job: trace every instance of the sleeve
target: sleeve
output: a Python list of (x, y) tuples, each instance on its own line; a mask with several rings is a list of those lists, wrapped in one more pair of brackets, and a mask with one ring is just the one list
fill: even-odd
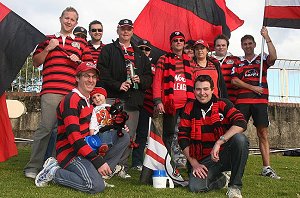
[(233, 125), (238, 126), (244, 129), (245, 131), (247, 128), (247, 123), (242, 113), (234, 107), (233, 103), (226, 99), (220, 99), (221, 103), (221, 108), (224, 112), (225, 117), (228, 119), (230, 124)]
[(162, 102), (162, 80), (163, 80), (164, 56), (161, 56), (158, 61), (155, 70), (155, 74), (153, 80), (153, 88), (152, 86), (153, 92), (153, 100), (155, 105), (156, 105)]
[(80, 130), (80, 124), (79, 120), (80, 116), (81, 108), (82, 105), (78, 102), (81, 101), (76, 97), (71, 97), (70, 100), (65, 100), (64, 105), (62, 116), (63, 117), (63, 121), (66, 127), (66, 133), (68, 141), (72, 146), (74, 150), (77, 154), (78, 156), (82, 156), (87, 159), (91, 161), (95, 167), (97, 169), (102, 166), (105, 162), (103, 158), (94, 151), (92, 149), (86, 142), (84, 139), (85, 138), (82, 134)]
[(105, 45), (102, 49), (98, 59), (97, 67), (100, 72), (101, 77), (99, 82), (97, 82), (97, 86), (102, 86), (107, 87), (113, 90), (118, 91), (120, 90), (120, 85), (121, 87), (122, 82), (116, 80), (111, 76), (111, 72), (110, 72), (112, 65), (110, 65), (111, 61), (109, 61), (113, 58), (120, 58), (118, 57), (111, 57), (110, 49), (112, 44), (108, 44), (110, 45)]
[(49, 42), (49, 37), (48, 40), (45, 41), (39, 44), (38, 45), (35, 50), (33, 54), (33, 56), (34, 56), (40, 53), (48, 46)]
[(94, 107), (93, 112), (91, 117), (90, 126), (89, 124), (89, 129), (92, 129), (97, 130), (98, 123), (96, 115), (96, 110)]
[(192, 108), (193, 108), (193, 102), (189, 102), (185, 105), (183, 113), (180, 119), (180, 122), (178, 128), (178, 141), (179, 145), (183, 151), (187, 146), (191, 145), (190, 144), (190, 138), (191, 126), (192, 120), (191, 122), (191, 117), (190, 113)]
[(89, 62), (93, 62), (93, 58), (89, 47), (88, 48), (87, 42), (84, 46), (81, 59), (83, 61)]

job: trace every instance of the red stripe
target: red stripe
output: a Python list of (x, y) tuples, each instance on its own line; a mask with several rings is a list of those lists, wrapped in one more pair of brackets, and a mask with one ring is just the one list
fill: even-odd
[(164, 165), (165, 164), (165, 160), (158, 155), (154, 152), (149, 149), (146, 150), (146, 155), (150, 156), (152, 158), (158, 162)]
[(265, 14), (264, 18), (277, 19), (300, 19), (300, 6), (266, 6), (265, 9)]
[(11, 10), (5, 6), (1, 3), (0, 4), (0, 22), (4, 19)]
[(150, 133), (150, 137), (154, 140), (162, 145), (164, 145), (164, 144), (161, 137), (157, 134), (152, 131)]

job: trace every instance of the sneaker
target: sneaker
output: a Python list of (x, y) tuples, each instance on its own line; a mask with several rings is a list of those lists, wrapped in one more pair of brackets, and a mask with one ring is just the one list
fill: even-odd
[(118, 176), (124, 179), (131, 178), (131, 177), (132, 176), (127, 173), (126, 172), (124, 169), (122, 170), (118, 173)]
[(271, 167), (266, 167), (268, 168), (263, 168), (261, 175), (263, 176), (270, 177), (276, 179), (280, 179), (280, 178), (276, 173)]
[(111, 178), (116, 174), (117, 174), (121, 171), (124, 170), (124, 166), (118, 165), (116, 165), (116, 166), (110, 175), (102, 176), (103, 179), (107, 180)]
[(132, 167), (133, 170), (142, 171), (142, 167), (144, 166), (141, 165), (136, 166)]
[(33, 172), (27, 172), (25, 171), (24, 173), (25, 177), (33, 179), (35, 179), (37, 175), (37, 173)]
[(47, 186), (48, 182), (52, 180), (54, 176), (55, 172), (59, 167), (56, 159), (52, 157), (49, 157), (45, 162), (43, 166), (43, 168), (36, 177), (35, 179), (35, 183), (37, 187), (43, 187)]
[(233, 187), (229, 187), (227, 193), (225, 194), (229, 197), (227, 198), (242, 198), (241, 192), (239, 188)]
[(107, 187), (112, 188), (116, 186), (108, 183), (104, 180), (105, 187)]
[(231, 175), (231, 171), (225, 171), (221, 173), (226, 177), (226, 182), (224, 187), (222, 188), (228, 188), (228, 186), (230, 179)]

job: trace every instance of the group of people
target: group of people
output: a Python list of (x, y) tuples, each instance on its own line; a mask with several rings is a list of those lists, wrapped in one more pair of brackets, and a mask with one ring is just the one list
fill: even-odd
[[(33, 55), (33, 64), (38, 67), (43, 64), (43, 81), (41, 93), (41, 122), (35, 134), (30, 160), (24, 169), (24, 176), (35, 179), (35, 184), (40, 187), (46, 186), (50, 181), (82, 191), (92, 193), (102, 192), (108, 184), (104, 181), (116, 173), (123, 178), (129, 178), (129, 157), (132, 152), (132, 167), (138, 170), (142, 169), (144, 151), (148, 134), (149, 120), (154, 111), (162, 115), (163, 141), (170, 154), (172, 143), (178, 124), (178, 142), (188, 162), (187, 167), (189, 175), (189, 189), (193, 192), (203, 192), (228, 186), (227, 196), (232, 197), (241, 197), (242, 179), (248, 156), (249, 141), (243, 133), (246, 129), (248, 120), (252, 117), (256, 128), (263, 161), (262, 176), (280, 179), (270, 165), (268, 134), (268, 100), (267, 69), (272, 66), (277, 58), (276, 51), (266, 28), (262, 26), (261, 33), (267, 43), (269, 55), (256, 55), (254, 51), (256, 44), (252, 35), (245, 35), (241, 40), (241, 46), (245, 54), (241, 57), (234, 56), (228, 52), (229, 40), (225, 35), (219, 35), (215, 38), (213, 48), (206, 40), (186, 41), (184, 34), (178, 30), (171, 33), (169, 38), (171, 50), (159, 58), (157, 63), (151, 63), (151, 44), (146, 40), (142, 40), (136, 45), (132, 40), (134, 28), (131, 20), (127, 19), (120, 20), (117, 26), (118, 38), (110, 44), (104, 45), (101, 40), (103, 33), (103, 24), (97, 20), (90, 22), (88, 31), (81, 27), (76, 27), (79, 15), (73, 7), (67, 7), (60, 16), (61, 28), (59, 32), (49, 36), (45, 42), (39, 44)], [(100, 138), (109, 139), (103, 153), (90, 147), (84, 138), (98, 132), (100, 128), (111, 123), (113, 118), (106, 109), (115, 103), (116, 99), (120, 99), (129, 118), (123, 128), (123, 135), (117, 134), (114, 128)], [(52, 132), (56, 137), (56, 149), (49, 147)], [(259, 83), (259, 72), (262, 72), (262, 83)], [(263, 70), (260, 71), (260, 60), (263, 60)], [(52, 157), (45, 156), (48, 148)], [(92, 40), (86, 41), (88, 32)], [(180, 118), (179, 125), (176, 121)]]

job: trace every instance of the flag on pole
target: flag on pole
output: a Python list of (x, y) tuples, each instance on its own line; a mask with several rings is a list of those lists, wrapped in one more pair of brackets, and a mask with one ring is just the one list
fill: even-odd
[(172, 32), (177, 31), (181, 31), (185, 36), (187, 40), (192, 39), (194, 40), (203, 39), (207, 41), (212, 45), (215, 37), (219, 34), (224, 34), (229, 37), (232, 31), (242, 25), (244, 21), (240, 19), (231, 11), (227, 8), (225, 0), (150, 0), (134, 22), (134, 32), (137, 37), (145, 39), (151, 42), (152, 45), (164, 51), (170, 51), (170, 46), (169, 37)]
[(151, 128), (150, 133), (148, 137), (147, 147), (145, 156), (143, 166), (142, 172), (140, 176), (140, 181), (143, 183), (152, 185), (152, 178), (153, 170), (166, 170), (167, 174), (173, 181), (173, 182), (182, 186), (187, 186), (188, 182), (183, 179), (183, 178), (179, 172), (175, 167), (168, 152), (158, 131), (152, 121), (151, 126)]
[(36, 46), (39, 43), (47, 39), (45, 36), (30, 24), (8, 8), (1, 3), (0, 4), (0, 38), (1, 42), (0, 47), (0, 97), (7, 88), (8, 88), (19, 72), (23, 65), (26, 59)]
[(264, 26), (275, 27), (289, 28), (300, 29), (300, 0), (266, 0), (266, 2), (264, 14), (264, 19), (263, 24)]

